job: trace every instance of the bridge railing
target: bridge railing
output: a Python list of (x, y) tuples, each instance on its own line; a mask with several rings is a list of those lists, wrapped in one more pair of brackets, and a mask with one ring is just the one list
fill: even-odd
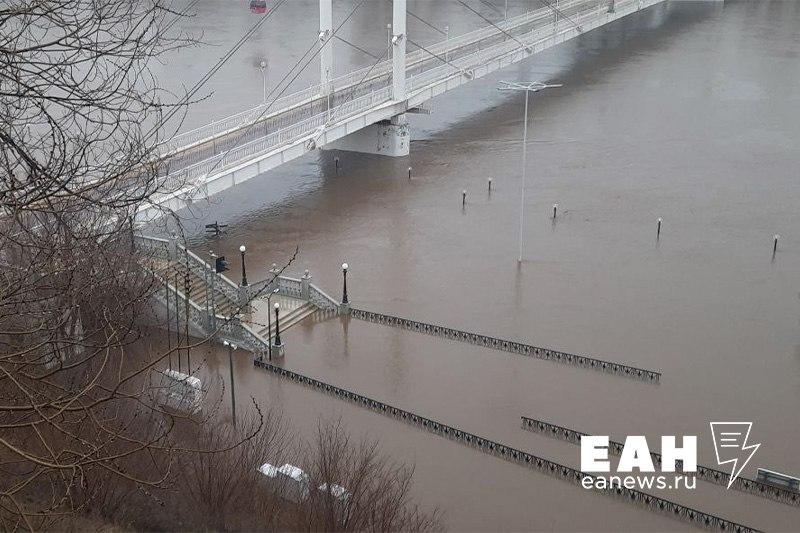
[(321, 85), (315, 85), (305, 89), (277, 99), (270, 105), (263, 103), (255, 107), (210, 123), (200, 127), (176, 135), (165, 144), (168, 152), (183, 148), (239, 128), (246, 124), (254, 122), (268, 113), (267, 108), (284, 111), (292, 107), (299, 105), (316, 97), (321, 91)]
[[(482, 65), (491, 60), (520, 49), (520, 44), (512, 39), (450, 61), (451, 64), (442, 64), (411, 77), (407, 81), (407, 91), (424, 88), (434, 83), (443, 81), (460, 72), (465, 72)], [(556, 30), (548, 25), (538, 26), (525, 34), (516, 36), (516, 39), (528, 47), (536, 48), (537, 45), (556, 36), (576, 32), (575, 24), (580, 25), (592, 20), (605, 13), (606, 7), (604, 3), (599, 5), (594, 1), (591, 7), (570, 17), (572, 23), (563, 26), (564, 29)], [(629, 4), (639, 0), (618, 0), (619, 4)], [(571, 5), (586, 3), (578, 1)]]
[(181, 169), (170, 175), (177, 181), (195, 187), (202, 186), (204, 177), (213, 172), (220, 172), (244, 161), (266, 153), (278, 146), (306, 136), (333, 119), (338, 120), (391, 100), (391, 87), (386, 87), (349, 101), (327, 111), (313, 116), (272, 133), (264, 137), (242, 145), (227, 152)]

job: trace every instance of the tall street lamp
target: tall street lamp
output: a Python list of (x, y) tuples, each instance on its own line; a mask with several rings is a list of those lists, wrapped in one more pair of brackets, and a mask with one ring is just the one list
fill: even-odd
[(343, 289), (342, 304), (348, 304), (347, 283), (347, 277), (348, 265), (346, 262), (342, 264), (343, 280)]
[(272, 358), (272, 352), (271, 329), (271, 314), (268, 309), (271, 309), (271, 297), (279, 292), (279, 288), (276, 288), (270, 292), (267, 298), (268, 303), (267, 307), (268, 313), (268, 327), (267, 331), (268, 341), (268, 357), (271, 362)]
[(264, 60), (262, 60), (259, 65), (259, 69), (261, 70), (263, 79), (263, 103), (266, 104), (267, 100), (267, 78), (266, 74), (267, 68), (267, 62)]
[(522, 173), (521, 182), (519, 232), (519, 253), (518, 262), (521, 263), (523, 258), (523, 228), (526, 184), (527, 150), (528, 100), (529, 93), (541, 91), (545, 89), (562, 87), (562, 84), (546, 84), (539, 82), (516, 82), (500, 81), (501, 85), (497, 88), (502, 91), (525, 91), (524, 119), (522, 149)]
[(247, 286), (248, 284), (246, 274), (246, 270), (245, 259), (246, 249), (245, 245), (242, 245), (238, 248), (241, 254), (242, 274), (242, 279), (241, 286)]

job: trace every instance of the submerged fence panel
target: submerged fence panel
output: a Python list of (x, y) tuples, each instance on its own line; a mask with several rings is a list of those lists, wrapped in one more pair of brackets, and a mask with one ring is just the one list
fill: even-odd
[[(575, 469), (474, 434), (462, 430), (321, 381), (271, 364), (262, 360), (256, 359), (254, 365), (285, 379), (332, 395), (343, 400), (362, 406), (376, 412), (404, 422), (510, 462), (580, 485), (583, 478), (593, 476)], [(754, 532), (758, 530), (661, 498), (632, 489), (621, 488), (593, 489), (611, 496), (616, 496), (630, 502), (699, 526), (738, 533)]]
[(519, 342), (507, 340), (426, 323), (379, 313), (353, 308), (351, 312), (351, 317), (374, 323), (391, 326), (490, 348), (498, 350), (575, 366), (655, 383), (660, 382), (661, 373), (586, 356), (572, 354), (551, 349), (538, 347)]
[[(740, 476), (732, 483), (730, 488), (772, 500), (789, 505), (800, 507), (800, 492), (794, 491), (771, 485)], [(522, 427), (528, 431), (540, 433), (549, 437), (566, 441), (575, 444), (580, 444), (581, 437), (588, 434), (546, 422), (522, 416)], [(730, 480), (730, 475), (719, 470), (697, 464), (697, 472), (688, 474), (693, 474), (700, 480), (727, 487)], [(620, 455), (623, 447), (622, 443), (609, 441), (609, 454)], [(663, 463), (660, 453), (651, 452), (654, 465), (659, 466)]]

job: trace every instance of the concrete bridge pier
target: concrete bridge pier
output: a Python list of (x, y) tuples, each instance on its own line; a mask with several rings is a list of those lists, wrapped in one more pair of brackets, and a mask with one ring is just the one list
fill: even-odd
[(405, 112), (388, 120), (373, 124), (325, 146), (325, 149), (335, 149), (395, 157), (407, 156), (410, 152), (410, 128)]

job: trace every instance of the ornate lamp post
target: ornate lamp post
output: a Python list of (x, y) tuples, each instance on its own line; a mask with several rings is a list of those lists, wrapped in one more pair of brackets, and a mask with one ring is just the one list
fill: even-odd
[(280, 305), (277, 301), (274, 305), (275, 321), (276, 325), (275, 336), (275, 346), (277, 350), (278, 348), (279, 354), (282, 347), (280, 336), (279, 317), (279, 313)]
[[(271, 313), (268, 312), (268, 327), (267, 331), (268, 341), (268, 357), (271, 362), (272, 359), (272, 352), (271, 329)], [(279, 292), (279, 288), (276, 288), (270, 292), (267, 298), (268, 304), (267, 309), (269, 310), (271, 307), (271, 297)], [(277, 314), (277, 308), (276, 311)]]
[(342, 304), (349, 304), (348, 298), (347, 289), (347, 272), (349, 267), (346, 262), (342, 264), (343, 280), (343, 287)]
[(241, 255), (242, 271), (242, 279), (241, 286), (247, 286), (248, 284), (246, 274), (246, 268), (245, 259), (246, 249), (245, 245), (240, 245), (239, 250)]

